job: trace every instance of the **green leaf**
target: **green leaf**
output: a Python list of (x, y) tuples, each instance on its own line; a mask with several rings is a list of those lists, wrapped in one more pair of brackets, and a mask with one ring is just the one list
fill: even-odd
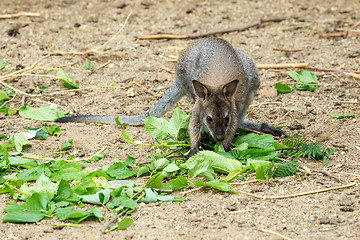
[(9, 140), (13, 145), (14, 143), (15, 148), (17, 152), (22, 152), (24, 146), (31, 146), (31, 142), (27, 140), (23, 133), (17, 133), (19, 134), (12, 135)]
[(148, 135), (156, 139), (164, 139), (168, 136), (169, 132), (168, 130), (169, 126), (169, 124), (166, 120), (149, 116), (147, 118), (143, 120), (144, 122), (144, 127)]
[(165, 177), (165, 175), (163, 175), (160, 173), (159, 173), (155, 175), (150, 178), (145, 185), (145, 188), (161, 188), (162, 184), (162, 181)]
[(4, 113), (6, 115), (10, 115), (10, 116), (15, 114), (15, 111), (10, 109), (5, 109), (7, 108), (3, 109), (0, 109), (0, 112)]
[(46, 130), (48, 134), (56, 136), (60, 136), (61, 132), (61, 129), (59, 127), (52, 125), (49, 127), (44, 127)]
[(5, 64), (4, 60), (0, 60), (0, 70), (1, 70), (5, 68)]
[(13, 202), (7, 204), (4, 210), (7, 214), (3, 217), (3, 222), (23, 223), (28, 222), (37, 222), (44, 218), (46, 209), (48, 204), (52, 197), (47, 193), (35, 193), (24, 203), (20, 205)]
[(116, 230), (124, 230), (131, 226), (133, 223), (133, 219), (129, 218), (124, 218), (120, 220), (119, 221), (118, 225), (115, 226), (110, 229), (109, 232)]
[(56, 215), (58, 219), (62, 221), (69, 220), (70, 222), (79, 223), (84, 220), (88, 218), (90, 218), (94, 220), (101, 221), (103, 218), (103, 216), (98, 208), (95, 207), (85, 211), (83, 210), (78, 209), (74, 209), (71, 207), (66, 207), (64, 208), (60, 208), (56, 209)]
[(269, 177), (271, 173), (270, 171), (274, 164), (274, 163), (270, 161), (266, 161), (249, 159), (247, 161), (248, 166), (249, 165), (255, 170), (256, 174), (256, 179), (269, 179)]
[(169, 173), (177, 171), (180, 169), (175, 163), (170, 163), (170, 164), (166, 166), (163, 170), (164, 171)]
[(312, 92), (316, 91), (319, 87), (312, 85), (307, 85), (310, 84), (317, 84), (318, 82), (316, 75), (311, 72), (307, 70), (302, 70), (295, 72), (289, 71), (287, 72), (289, 76), (297, 82), (298, 82), (306, 85), (295, 85), (296, 89), (303, 91), (303, 90), (307, 90)]
[(135, 167), (133, 166), (137, 163), (136, 162), (135, 158), (129, 155), (127, 155), (127, 157), (124, 163), (126, 166)]
[(138, 177), (144, 174), (145, 173), (149, 172), (150, 170), (150, 168), (149, 167), (144, 165), (144, 166), (139, 167), (139, 169), (137, 171), (137, 177)]
[(87, 179), (89, 180), (84, 181), (79, 185), (78, 186), (74, 186), (74, 192), (79, 195), (92, 194), (96, 193), (98, 191), (97, 188), (96, 183), (91, 179)]
[(258, 148), (270, 150), (275, 150), (274, 144), (274, 140), (273, 136), (267, 134), (261, 135), (259, 135), (252, 133), (249, 134), (237, 137), (234, 141), (233, 144), (237, 146), (245, 142), (248, 144), (248, 147)]
[(71, 139), (69, 140), (62, 145), (62, 147), (57, 151), (59, 152), (66, 151), (72, 148), (73, 144), (73, 139)]
[(169, 165), (169, 160), (165, 158), (159, 158), (161, 159), (156, 159), (154, 162), (154, 168), (157, 170), (161, 169), (159, 170), (161, 170), (165, 168), (165, 167)]
[(61, 180), (69, 181), (72, 180), (80, 180), (87, 174), (81, 170), (76, 168), (71, 167), (69, 168), (60, 170), (52, 174), (51, 179), (52, 181), (57, 182)]
[(203, 181), (199, 180), (200, 179), (196, 180), (194, 185), (195, 187), (204, 186), (210, 187), (224, 192), (228, 192), (232, 193), (237, 194), (233, 189), (231, 185), (227, 182), (223, 180), (217, 180), (206, 182), (202, 182)]
[(47, 175), (45, 176), (50, 176), (51, 174), (51, 170), (50, 172), (48, 164), (41, 164), (40, 166), (33, 168), (28, 169), (20, 172), (16, 174), (16, 177), (21, 180), (27, 181), (31, 181), (39, 179), (39, 177), (43, 174)]
[(24, 200), (34, 193), (39, 193), (46, 192), (50, 194), (51, 194), (51, 199), (54, 197), (57, 192), (59, 183), (52, 183), (48, 177), (43, 174), (36, 180), (36, 181), (34, 185), (33, 186), (29, 186), (27, 183), (23, 184), (20, 188), (20, 192), (21, 192), (25, 193), (21, 195), (21, 199)]
[(332, 117), (336, 119), (352, 118), (355, 118), (355, 114), (331, 114), (331, 118)]
[(119, 180), (124, 179), (126, 179), (136, 174), (136, 170), (130, 170), (125, 164), (120, 162), (116, 162), (105, 171), (104, 169), (103, 172), (114, 178)]
[(90, 61), (88, 60), (87, 60), (84, 66), (85, 69), (88, 70), (92, 69), (93, 67)]
[[(197, 160), (188, 170), (188, 176), (189, 178), (193, 178), (197, 176), (204, 176), (203, 174), (207, 175), (205, 176), (210, 176), (210, 180), (214, 180), (214, 171), (210, 161), (206, 160), (203, 158), (198, 158), (201, 160)], [(208, 177), (207, 179), (209, 180)]]
[(48, 177), (43, 174), (41, 174), (39, 178), (36, 180), (35, 184), (30, 186), (26, 183), (23, 184), (20, 188), (20, 192), (22, 192), (24, 193), (21, 198), (22, 200), (26, 199), (31, 195), (34, 193), (48, 192), (49, 193), (53, 196), (55, 196), (56, 193), (58, 188), (59, 183), (52, 183)]
[(242, 172), (242, 170), (241, 169), (238, 169), (231, 171), (224, 180), (224, 181), (229, 182), (230, 182), (238, 177)]
[(177, 140), (181, 133), (186, 133), (188, 126), (189, 122), (189, 118), (190, 118), (184, 111), (179, 108), (175, 108), (174, 112), (169, 122), (168, 128), (169, 134), (173, 139)]
[(40, 121), (54, 121), (58, 118), (66, 116), (64, 115), (66, 114), (58, 109), (54, 109), (50, 107), (31, 108), (26, 103), (24, 106), (19, 109), (18, 108), (19, 114), (19, 115), (25, 118)]
[(292, 92), (293, 88), (293, 87), (280, 83), (276, 83), (275, 86), (276, 90), (277, 88), (277, 93), (280, 94), (288, 93)]
[(175, 178), (170, 180), (164, 184), (161, 188), (162, 189), (169, 189), (173, 191), (179, 190), (183, 188), (188, 187), (188, 180), (184, 177), (180, 175)]
[(2, 92), (0, 92), (0, 101), (5, 101), (10, 99), (10, 98), (6, 93)]
[(65, 170), (71, 168), (75, 168), (80, 170), (89, 165), (89, 164), (81, 162), (67, 162), (64, 160), (59, 160), (55, 162), (50, 166), (50, 170), (54, 172), (62, 170)]
[(109, 189), (103, 189), (94, 194), (88, 195), (86, 195), (80, 196), (82, 201), (85, 202), (99, 205), (103, 205), (107, 203), (110, 199), (110, 194), (111, 190)]
[(241, 151), (234, 149), (228, 152), (228, 153), (232, 154), (235, 158), (240, 160), (243, 159), (249, 159), (249, 158), (257, 160), (269, 160), (273, 159), (278, 156), (279, 156), (279, 153), (273, 150), (252, 148), (250, 149), (248, 149)]
[(78, 202), (80, 199), (80, 197), (76, 194), (75, 193), (68, 182), (64, 180), (62, 180), (59, 182), (58, 189), (56, 196), (54, 200), (56, 202), (63, 201), (74, 202)]
[(316, 75), (311, 72), (307, 70), (301, 70), (299, 71), (294, 72), (292, 71), (288, 71), (287, 74), (293, 79), (297, 82), (305, 84), (316, 84), (318, 81)]
[(75, 84), (71, 78), (67, 75), (63, 69), (59, 68), (58, 72), (57, 73), (57, 77), (61, 78), (59, 80), (63, 82), (64, 86), (70, 89), (78, 89), (79, 87), (79, 83)]
[(169, 196), (159, 195), (157, 192), (150, 188), (146, 188), (144, 189), (145, 193), (145, 197), (138, 201), (141, 202), (150, 203), (159, 201), (166, 202), (172, 202), (174, 198), (173, 196)]
[(319, 87), (312, 85), (297, 85), (295, 86), (297, 90), (304, 91), (308, 91), (315, 92), (318, 88), (319, 90)]
[(42, 94), (43, 91), (48, 93), (51, 91), (45, 86), (40, 85), (40, 86), (37, 87), (42, 91), (40, 91)]
[[(196, 173), (201, 171), (200, 170), (202, 169), (206, 169), (207, 164), (216, 171), (222, 173), (227, 174), (234, 170), (238, 169), (242, 169), (242, 164), (238, 161), (234, 159), (227, 158), (221, 155), (211, 151), (202, 151), (197, 154), (191, 157), (183, 164), (181, 164), (181, 167), (183, 167), (189, 170), (189, 175), (190, 179), (190, 172), (195, 171)], [(196, 170), (197, 167), (199, 170)], [(193, 177), (197, 175), (192, 176)]]
[(106, 207), (110, 209), (115, 209), (113, 208), (118, 207), (120, 206), (124, 208), (128, 208), (134, 210), (138, 206), (137, 201), (133, 200), (126, 196), (122, 196), (118, 197), (114, 197), (112, 201), (107, 203), (106, 206)]

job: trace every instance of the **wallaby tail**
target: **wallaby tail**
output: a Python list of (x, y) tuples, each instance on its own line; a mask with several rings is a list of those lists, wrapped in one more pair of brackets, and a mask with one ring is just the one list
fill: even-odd
[(145, 114), (139, 114), (141, 115), (122, 116), (102, 115), (84, 115), (76, 116), (62, 117), (55, 120), (55, 122), (74, 122), (93, 123), (110, 124), (114, 124), (116, 123), (115, 119), (118, 118), (119, 121), (124, 124), (133, 125), (142, 125), (144, 124), (142, 120), (146, 118)]
[(163, 115), (178, 101), (179, 101), (184, 94), (183, 91), (177, 81), (174, 82), (153, 108), (149, 110), (148, 115), (144, 114), (125, 116), (101, 115), (85, 115), (75, 116), (63, 117), (56, 119), (56, 122), (79, 122), (92, 123), (115, 124), (115, 119), (118, 118), (119, 122), (123, 124), (132, 125), (143, 125), (143, 119), (145, 119), (147, 115), (155, 117), (159, 117)]

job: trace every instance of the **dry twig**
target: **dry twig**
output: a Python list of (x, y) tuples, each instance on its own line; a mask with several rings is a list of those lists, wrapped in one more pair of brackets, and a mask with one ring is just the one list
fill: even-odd
[(310, 65), (307, 63), (295, 63), (291, 64), (285, 63), (283, 64), (258, 64), (255, 66), (259, 69), (273, 69), (290, 68), (306, 68)]
[(200, 187), (192, 189), (191, 189), (187, 191), (182, 192), (181, 195), (184, 196), (188, 194), (189, 193), (191, 193), (202, 189), (206, 187), (204, 186), (200, 186)]
[(57, 51), (53, 51), (54, 54), (67, 55), (83, 55), (95, 53), (98, 54), (104, 54), (108, 52), (104, 52), (98, 50), (102, 48), (103, 48), (110, 42), (118, 36), (120, 32), (124, 29), (132, 13), (131, 11), (126, 18), (123, 25), (122, 26), (112, 37), (103, 44), (100, 46), (90, 50), (84, 51), (75, 51), (67, 52)]
[(250, 212), (255, 212), (255, 210), (253, 209), (247, 209), (245, 210), (241, 210), (228, 212), (226, 213), (230, 215), (241, 213)]
[(0, 19), (17, 18), (22, 16), (35, 17), (40, 17), (40, 13), (37, 13), (25, 12), (22, 11), (17, 13), (11, 14), (6, 14), (0, 15)]
[(0, 84), (1, 84), (15, 91), (16, 92), (29, 97), (37, 97), (42, 95), (35, 95), (29, 94), (15, 88), (4, 82), (5, 81), (13, 79), (18, 77), (21, 76), (21, 73), (26, 72), (28, 72), (36, 69), (36, 66), (43, 60), (49, 57), (51, 55), (47, 55), (42, 57), (35, 62), (29, 67), (13, 72), (0, 77)]
[(308, 69), (317, 71), (332, 72), (345, 72), (356, 73), (360, 73), (360, 71), (350, 70), (334, 69), (330, 68), (326, 68), (310, 67), (305, 67)]
[(302, 49), (304, 48), (294, 49), (288, 49), (278, 48), (274, 48), (272, 49), (276, 51), (291, 52), (296, 52), (304, 50)]
[(92, 70), (90, 74), (92, 74), (99, 70), (103, 68), (112, 62), (112, 60), (108, 60), (106, 63), (93, 70)]
[(262, 199), (282, 199), (295, 197), (308, 195), (318, 193), (334, 190), (351, 187), (357, 184), (355, 183), (351, 183), (351, 184), (335, 187), (333, 187), (322, 189), (306, 192), (295, 194), (280, 196), (261, 196), (246, 192), (242, 191), (237, 191), (242, 194), (243, 194), (257, 198)]
[(130, 209), (125, 209), (127, 210), (122, 211), (118, 214), (113, 217), (110, 221), (105, 224), (103, 228), (103, 232), (107, 232), (106, 231), (113, 222), (120, 217), (125, 215), (129, 210)]
[(277, 236), (283, 239), (288, 240), (292, 240), (292, 239), (285, 236), (276, 232), (269, 230), (263, 229), (259, 230), (266, 233), (269, 233)]
[(261, 19), (255, 22), (245, 26), (234, 28), (233, 28), (222, 30), (215, 31), (206, 33), (189, 35), (184, 35), (164, 34), (160, 34), (145, 36), (139, 37), (136, 39), (141, 40), (148, 40), (169, 39), (193, 39), (211, 36), (227, 33), (234, 32), (239, 32), (244, 31), (253, 27), (259, 26), (264, 23), (273, 22), (280, 22), (286, 19), (284, 18), (271, 18), (269, 19)]
[(92, 159), (93, 157), (103, 152), (107, 149), (107, 146), (104, 147), (97, 152), (93, 155), (90, 157), (80, 160), (78, 161), (88, 161)]
[(346, 37), (351, 36), (353, 35), (358, 36), (360, 35), (360, 31), (344, 31), (342, 32), (332, 33), (328, 33), (320, 34), (319, 36), (323, 38), (330, 37)]

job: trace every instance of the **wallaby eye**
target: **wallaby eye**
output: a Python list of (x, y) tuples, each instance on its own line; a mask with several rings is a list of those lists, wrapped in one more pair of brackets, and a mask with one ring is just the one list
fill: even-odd
[(229, 121), (230, 119), (230, 115), (228, 113), (225, 118), (225, 121)]
[(212, 121), (212, 117), (208, 116), (206, 118), (207, 122), (211, 122)]

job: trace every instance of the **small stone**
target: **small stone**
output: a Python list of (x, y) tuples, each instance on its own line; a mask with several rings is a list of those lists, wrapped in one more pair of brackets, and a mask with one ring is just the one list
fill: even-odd
[(340, 206), (340, 211), (345, 212), (352, 212), (355, 210), (351, 207), (345, 206), (341, 207)]
[(75, 23), (74, 26), (75, 27), (77, 28), (81, 26), (81, 24), (77, 23)]
[(304, 125), (300, 124), (302, 123), (294, 122), (296, 123), (293, 123), (289, 126), (290, 130), (295, 130), (304, 129), (305, 128)]
[(46, 229), (44, 229), (43, 232), (46, 233), (53, 233), (54, 231), (54, 229), (50, 228)]
[(231, 204), (227, 206), (226, 209), (230, 211), (236, 211), (237, 209), (236, 205), (233, 205)]
[(122, 9), (123, 9), (128, 5), (125, 3), (123, 3), (118, 6), (117, 7), (117, 8)]
[(318, 222), (320, 223), (318, 224), (330, 224), (330, 219), (327, 217), (321, 217), (323, 218), (319, 218)]
[(309, 223), (310, 222), (314, 222), (315, 221), (315, 217), (312, 215), (311, 214), (308, 218)]
[(311, 103), (310, 102), (306, 102), (304, 105), (307, 107), (311, 107)]
[(343, 200), (342, 198), (339, 202), (339, 205), (342, 206), (352, 206), (354, 202), (350, 199), (349, 198), (345, 198)]
[(306, 110), (302, 110), (301, 113), (303, 116), (307, 116), (309, 112)]

